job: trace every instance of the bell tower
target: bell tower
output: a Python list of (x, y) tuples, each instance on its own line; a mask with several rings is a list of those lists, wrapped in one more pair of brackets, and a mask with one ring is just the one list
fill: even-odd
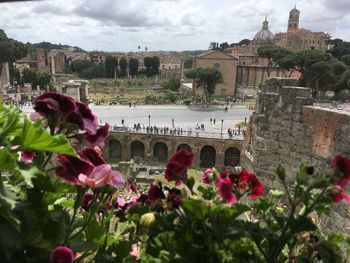
[(300, 12), (297, 8), (296, 10), (296, 5), (289, 13), (288, 25), (288, 29), (287, 32), (289, 32), (295, 29), (298, 29), (299, 24), (299, 20)]

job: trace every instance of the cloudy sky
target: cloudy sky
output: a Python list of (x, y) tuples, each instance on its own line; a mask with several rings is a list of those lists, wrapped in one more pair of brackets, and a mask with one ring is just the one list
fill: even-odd
[(146, 47), (150, 50), (184, 50), (207, 49), (210, 42), (237, 42), (244, 38), (252, 39), (257, 31), (261, 28), (265, 15), (268, 16), (270, 29), (273, 33), (286, 31), (289, 10), (293, 8), (295, 3), (301, 12), (300, 26), (315, 31), (323, 31), (331, 34), (332, 38), (341, 38), (350, 42), (350, 0), (215, 0), (54, 0), (48, 1), (5, 3), (0, 3), (0, 28), (4, 29), (8, 36), (24, 42), (30, 42), (34, 43), (44, 41), (79, 46), (87, 50), (122, 51), (137, 51), (139, 44), (142, 50)]

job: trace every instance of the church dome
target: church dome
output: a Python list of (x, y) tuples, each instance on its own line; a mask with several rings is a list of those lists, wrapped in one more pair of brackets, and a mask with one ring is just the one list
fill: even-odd
[(253, 40), (258, 41), (256, 40), (272, 41), (274, 37), (274, 34), (269, 30), (268, 26), (268, 22), (266, 17), (265, 16), (265, 21), (263, 23), (262, 29), (256, 33)]

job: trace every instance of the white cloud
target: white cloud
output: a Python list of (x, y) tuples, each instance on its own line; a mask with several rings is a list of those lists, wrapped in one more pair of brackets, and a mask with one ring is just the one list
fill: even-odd
[[(99, 49), (109, 51), (122, 51), (137, 50), (137, 45), (146, 46), (151, 50), (177, 50), (206, 49), (210, 41), (223, 42), (237, 42), (244, 38), (253, 38), (254, 34), (259, 30), (266, 14), (270, 23), (270, 30), (275, 33), (285, 31), (287, 26), (288, 12), (293, 7), (293, 3), (279, 0), (224, 0), (218, 1), (204, 0), (63, 0), (52, 1), (26, 2), (0, 4), (0, 28), (4, 29), (9, 36), (24, 42), (35, 42), (46, 41), (76, 45), (88, 50)], [(296, 7), (301, 11), (300, 26), (315, 31), (325, 31), (336, 37), (342, 38), (349, 41), (350, 33), (349, 21), (350, 5), (350, 0), (299, 0)]]

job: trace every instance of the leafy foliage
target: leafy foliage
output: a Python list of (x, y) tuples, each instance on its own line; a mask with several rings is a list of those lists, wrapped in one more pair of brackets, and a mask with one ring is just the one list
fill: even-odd
[(210, 101), (210, 97), (214, 94), (215, 90), (216, 84), (221, 83), (223, 80), (222, 75), (220, 71), (214, 68), (196, 68), (198, 69), (193, 69), (186, 71), (186, 77), (192, 79), (196, 82), (197, 86), (203, 89), (207, 103), (208, 102)]

